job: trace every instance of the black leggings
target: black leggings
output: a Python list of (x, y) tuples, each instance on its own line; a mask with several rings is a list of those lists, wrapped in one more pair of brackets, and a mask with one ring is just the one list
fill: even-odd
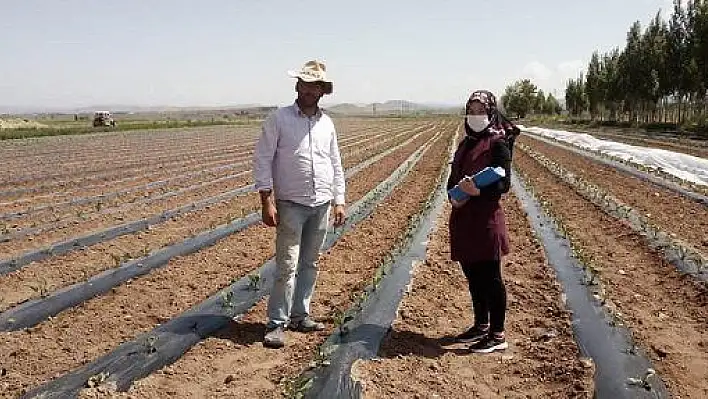
[(472, 300), (474, 311), (475, 320), (474, 324), (478, 326), (482, 325), (489, 324), (491, 332), (503, 332), (504, 328), (506, 305), (506, 291), (504, 283), (501, 276), (501, 260), (494, 260), (492, 261), (468, 262), (461, 262), (463, 271), (467, 279)]

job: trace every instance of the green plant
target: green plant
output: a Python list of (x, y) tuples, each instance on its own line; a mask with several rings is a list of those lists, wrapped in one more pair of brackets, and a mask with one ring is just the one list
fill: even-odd
[(230, 290), (227, 290), (221, 294), (221, 306), (224, 308), (232, 308), (236, 305), (233, 302), (234, 293)]
[(150, 336), (146, 341), (146, 348), (148, 353), (151, 354), (157, 352), (156, 344), (158, 339), (156, 336)]
[(109, 372), (101, 372), (101, 373), (94, 375), (90, 377), (89, 378), (86, 383), (86, 386), (90, 388), (94, 388), (100, 385), (105, 382), (108, 378), (109, 376)]
[(248, 274), (249, 282), (248, 288), (251, 290), (256, 291), (260, 289), (261, 275), (256, 272), (252, 274)]
[(122, 261), (122, 260), (121, 256), (113, 253), (110, 254), (110, 255), (114, 263), (114, 267), (119, 267)]
[(48, 282), (43, 278), (39, 278), (38, 280), (34, 282), (29, 284), (29, 287), (38, 295), (42, 298), (44, 298), (48, 295), (50, 291)]
[(145, 257), (149, 256), (151, 251), (150, 250), (149, 246), (146, 244), (143, 249), (142, 249), (140, 253), (141, 257)]

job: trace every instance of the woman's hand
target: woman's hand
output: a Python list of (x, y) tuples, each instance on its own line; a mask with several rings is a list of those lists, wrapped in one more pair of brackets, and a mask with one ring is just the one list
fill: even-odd
[(459, 183), (459, 187), (466, 193), (471, 196), (478, 196), (480, 195), (480, 191), (476, 186), (473, 180), (471, 179), (462, 179)]

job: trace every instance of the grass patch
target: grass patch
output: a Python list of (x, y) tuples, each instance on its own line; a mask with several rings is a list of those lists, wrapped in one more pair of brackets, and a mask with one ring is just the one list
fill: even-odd
[(183, 128), (209, 126), (242, 126), (260, 124), (262, 120), (218, 120), (182, 120), (160, 121), (146, 121), (124, 122), (118, 121), (117, 127), (104, 127), (78, 126), (62, 126), (58, 125), (42, 128), (28, 128), (6, 129), (0, 130), (0, 140), (19, 139), (48, 136), (93, 134), (103, 132), (121, 132), (139, 130)]

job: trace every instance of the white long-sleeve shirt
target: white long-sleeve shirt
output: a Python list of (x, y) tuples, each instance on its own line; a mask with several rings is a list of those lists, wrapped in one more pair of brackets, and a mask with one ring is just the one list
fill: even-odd
[(309, 206), (320, 205), (333, 200), (335, 204), (345, 204), (345, 182), (335, 127), (330, 117), (318, 110), (317, 114), (311, 117), (304, 115), (296, 104), (280, 108), (269, 115), (263, 123), (262, 133), (256, 145), (253, 162), (253, 170), (256, 190), (260, 191), (272, 189), (276, 199), (287, 200)]

